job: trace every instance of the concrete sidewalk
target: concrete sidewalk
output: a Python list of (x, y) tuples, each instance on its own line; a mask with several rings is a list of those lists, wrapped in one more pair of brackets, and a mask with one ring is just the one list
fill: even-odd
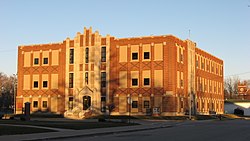
[[(147, 130), (152, 130), (162, 128), (168, 128), (173, 126), (174, 124), (174, 122), (152, 121), (147, 121), (140, 120), (136, 121), (132, 121), (132, 122), (139, 123), (142, 125), (130, 126), (115, 127), (107, 128), (102, 128), (79, 130), (70, 130), (64, 129), (58, 130), (58, 128), (53, 129), (58, 132), (37, 133), (33, 134), (11, 135), (0, 136), (0, 140), (3, 141), (26, 141), (39, 140), (58, 139), (63, 138), (82, 137), (95, 136), (100, 135), (104, 135), (117, 133), (128, 132), (133, 132)], [(49, 128), (52, 129), (54, 128)]]

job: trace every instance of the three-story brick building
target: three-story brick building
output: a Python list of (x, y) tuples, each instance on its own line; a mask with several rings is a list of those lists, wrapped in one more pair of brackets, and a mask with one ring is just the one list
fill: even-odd
[(62, 114), (68, 117), (73, 117), (82, 118), (87, 115), (92, 114), (101, 114), (107, 112), (107, 105), (115, 105), (112, 114), (121, 115), (131, 114), (136, 115), (145, 115), (150, 111), (163, 115), (183, 115), (186, 111), (190, 110), (194, 113), (203, 114), (209, 114), (210, 110), (219, 113), (223, 113), (224, 108), (223, 81), (223, 61), (212, 55), (198, 48), (195, 43), (189, 40), (182, 40), (171, 35), (139, 37), (131, 38), (116, 38), (108, 35), (103, 37), (97, 31), (92, 33), (92, 28), (88, 29), (84, 28), (83, 34), (78, 33), (74, 39), (68, 38), (60, 43), (20, 46), (18, 50), (18, 88), (16, 100), (16, 111), (20, 114), (25, 102), (31, 102), (31, 112), (41, 111), (45, 111)]

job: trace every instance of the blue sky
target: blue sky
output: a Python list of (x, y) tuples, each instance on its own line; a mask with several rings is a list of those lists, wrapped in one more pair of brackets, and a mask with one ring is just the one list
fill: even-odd
[[(224, 60), (224, 66), (225, 76), (239, 74), (241, 79), (250, 79), (250, 0), (90, 0), (0, 0), (0, 71), (10, 75), (17, 72), (17, 49), (18, 45), (36, 44), (43, 43), (60, 42), (68, 37), (73, 38), (77, 32), (83, 32), (83, 28), (92, 26), (93, 30), (99, 30), (102, 35), (109, 34), (116, 37), (126, 37), (154, 35), (172, 34), (182, 39), (187, 39), (189, 35), (188, 30), (192, 31), (190, 39), (196, 42), (200, 48)], [(246, 74), (240, 74), (247, 72)]]

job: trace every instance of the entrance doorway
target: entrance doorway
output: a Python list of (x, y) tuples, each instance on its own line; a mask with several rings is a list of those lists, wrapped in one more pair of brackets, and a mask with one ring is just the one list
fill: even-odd
[(91, 97), (89, 96), (84, 96), (83, 99), (83, 110), (87, 110), (91, 105)]

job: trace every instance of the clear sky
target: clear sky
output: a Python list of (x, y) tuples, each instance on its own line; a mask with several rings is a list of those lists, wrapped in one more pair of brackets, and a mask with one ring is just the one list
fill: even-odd
[(116, 37), (126, 37), (156, 35), (171, 34), (183, 39), (187, 39), (191, 30), (190, 39), (196, 42), (200, 48), (224, 60), (224, 66), (225, 76), (239, 74), (241, 79), (250, 79), (250, 0), (0, 0), (0, 71), (10, 75), (17, 72), (17, 49), (18, 45), (23, 45), (56, 42), (60, 42), (68, 37), (73, 38), (77, 32), (83, 32), (83, 28), (92, 26), (93, 30), (98, 30), (103, 35), (109, 34)]

